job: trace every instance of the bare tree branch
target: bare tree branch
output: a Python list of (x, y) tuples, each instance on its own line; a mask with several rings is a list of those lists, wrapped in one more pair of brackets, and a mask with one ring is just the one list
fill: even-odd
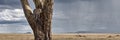
[(36, 25), (32, 26), (34, 25), (32, 24), (36, 24), (34, 19), (33, 16), (32, 11), (27, 0), (21, 0), (22, 6), (24, 11), (25, 17), (26, 17), (28, 21), (31, 26), (32, 30), (34, 30), (35, 26)]
[(33, 0), (33, 1), (35, 5), (36, 9), (39, 8), (41, 9), (43, 4), (43, 1), (42, 3), (43, 0)]

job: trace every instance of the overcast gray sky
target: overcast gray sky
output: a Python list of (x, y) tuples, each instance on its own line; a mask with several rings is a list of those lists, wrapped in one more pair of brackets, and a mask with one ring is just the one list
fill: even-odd
[[(52, 19), (52, 29), (53, 33), (68, 32), (86, 31), (95, 32), (120, 32), (119, 29), (120, 31), (120, 0), (54, 0), (55, 3), (54, 4), (53, 21)], [(31, 32), (31, 30), (24, 16), (24, 14), (22, 10), (21, 3), (20, 5), (20, 0), (0, 0), (0, 33), (20, 33)], [(33, 10), (34, 8), (34, 4), (33, 6), (32, 0), (30, 0), (30, 3)]]

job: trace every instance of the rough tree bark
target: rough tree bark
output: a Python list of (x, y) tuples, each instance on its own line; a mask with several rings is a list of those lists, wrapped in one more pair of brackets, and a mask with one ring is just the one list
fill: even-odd
[(28, 0), (21, 0), (21, 2), (24, 12), (25, 16), (28, 21), (28, 22), (32, 29), (34, 34), (35, 40), (51, 40), (51, 22), (53, 9), (52, 7), (53, 3), (53, 0), (33, 0), (33, 1), (35, 5), (35, 9), (32, 11), (29, 5)]

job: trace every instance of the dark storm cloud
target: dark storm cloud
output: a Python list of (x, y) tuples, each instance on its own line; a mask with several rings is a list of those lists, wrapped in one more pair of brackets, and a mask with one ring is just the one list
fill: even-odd
[[(118, 10), (120, 10), (119, 6), (120, 8), (119, 2), (120, 0), (53, 0), (55, 1), (54, 8), (54, 13), (52, 23), (52, 31), (55, 32), (70, 32), (83, 31), (87, 31), (102, 32), (120, 32), (119, 30), (120, 26), (119, 28), (120, 24), (119, 26), (120, 22), (120, 11)], [(21, 32), (25, 30), (26, 29), (24, 29), (26, 25), (28, 26), (27, 20), (26, 22), (25, 19), (23, 20), (11, 21), (7, 20), (8, 21), (3, 20), (5, 21), (0, 21), (0, 26), (3, 27), (7, 27), (6, 31), (7, 30), (8, 31), (9, 29), (9, 32), (16, 32), (20, 31)], [(15, 8), (13, 7), (17, 8), (21, 7), (20, 5), (20, 1), (18, 0), (0, 0), (0, 11), (3, 7), (3, 9)], [(11, 11), (13, 12), (9, 11), (5, 11), (6, 15), (8, 12), (10, 14), (11, 13), (15, 14), (19, 11), (15, 12), (14, 11), (16, 10)], [(4, 15), (7, 16), (9, 16), (7, 17), (5, 18), (8, 19), (6, 18), (13, 16), (15, 17), (13, 18), (18, 18), (14, 15), (10, 15), (12, 16)], [(32, 5), (32, 8), (34, 8), (32, 3), (31, 7)], [(5, 19), (4, 17), (0, 17), (3, 19)], [(10, 26), (14, 27), (14, 28), (9, 27)], [(24, 18), (26, 17), (22, 17), (20, 18)], [(16, 29), (16, 30), (15, 30), (13, 29), (15, 28)], [(33, 1), (31, 0), (30, 0), (31, 2)], [(1, 28), (1, 29), (5, 30), (2, 28)], [(17, 29), (19, 29), (21, 30), (17, 30)], [(3, 13), (5, 12), (0, 12)], [(2, 16), (1, 14), (0, 16)]]
[(69, 3), (78, 1), (80, 0), (54, 0), (55, 3)]
[(99, 0), (54, 0), (55, 3), (70, 3), (82, 1), (101, 1)]
[(98, 0), (79, 0), (82, 1), (100, 1)]
[(0, 24), (26, 24), (27, 23), (26, 20), (14, 21), (7, 21), (3, 20), (5, 21), (0, 21)]
[[(119, 19), (120, 15), (119, 13), (120, 13), (118, 10), (120, 9), (119, 0), (78, 0), (80, 1), (76, 0), (75, 1), (73, 0), (56, 0), (55, 2), (54, 13), (61, 16), (58, 16), (58, 19), (57, 16), (55, 17), (53, 17), (53, 30), (57, 25), (57, 28), (61, 28), (57, 30), (61, 30), (60, 29), (64, 30), (63, 32), (83, 31), (93, 31), (98, 32), (96, 31), (101, 32), (120, 32), (119, 30), (120, 26), (119, 28), (120, 24), (119, 26), (120, 20), (119, 22), (120, 18)], [(63, 20), (60, 20), (61, 19)]]
[(2, 5), (19, 5), (20, 4), (20, 0), (1, 0), (0, 3)]
[[(20, 8), (20, 0), (0, 0), (0, 6), (4, 5), (10, 6), (14, 8)], [(5, 6), (5, 7), (6, 7), (7, 6)]]

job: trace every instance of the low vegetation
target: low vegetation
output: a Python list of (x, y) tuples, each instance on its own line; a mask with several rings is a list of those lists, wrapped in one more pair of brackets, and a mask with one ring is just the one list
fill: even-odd
[[(51, 36), (53, 37), (52, 40), (120, 40), (120, 34), (55, 34)], [(0, 40), (33, 40), (34, 38), (32, 34), (0, 34)]]

